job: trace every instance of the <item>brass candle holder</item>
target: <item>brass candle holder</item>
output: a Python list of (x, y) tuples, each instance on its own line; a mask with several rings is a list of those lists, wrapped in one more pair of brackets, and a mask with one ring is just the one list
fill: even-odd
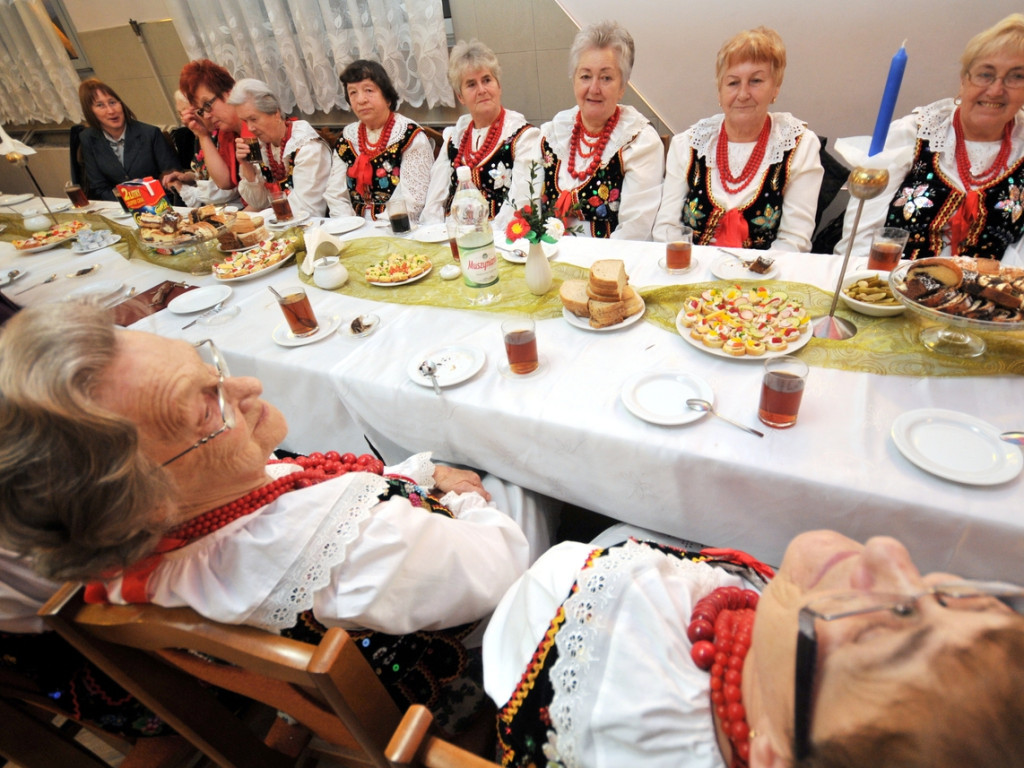
[(834, 316), (851, 254), (865, 200), (870, 200), (882, 194), (888, 184), (889, 176), (887, 169), (871, 169), (857, 166), (851, 173), (848, 182), (849, 193), (859, 201), (832, 302), (828, 314), (813, 321), (813, 337), (826, 339), (843, 340), (853, 337), (857, 332), (857, 327), (851, 321)]

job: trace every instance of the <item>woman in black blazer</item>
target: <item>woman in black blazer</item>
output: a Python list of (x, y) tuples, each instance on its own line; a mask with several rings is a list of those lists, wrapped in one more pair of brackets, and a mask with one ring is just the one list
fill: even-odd
[(166, 172), (180, 169), (179, 161), (159, 128), (138, 121), (133, 112), (109, 86), (96, 79), (89, 79), (82, 82), (79, 88), (81, 106), (89, 127), (82, 131), (80, 140), (88, 193), (91, 199), (117, 201), (115, 186), (127, 180), (147, 177), (160, 178)]

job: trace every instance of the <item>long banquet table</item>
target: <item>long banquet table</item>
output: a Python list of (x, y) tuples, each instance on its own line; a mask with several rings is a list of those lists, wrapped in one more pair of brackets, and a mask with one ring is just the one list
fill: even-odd
[[(193, 341), (209, 337), (223, 350), (235, 375), (256, 375), (263, 381), (266, 398), (281, 408), (292, 427), (284, 447), (299, 450), (365, 450), (364, 433), (392, 461), (414, 451), (433, 450), (436, 457), (477, 467), (529, 488), (630, 523), (698, 541), (743, 549), (777, 564), (787, 542), (799, 531), (826, 526), (860, 539), (883, 533), (906, 541), (921, 568), (1024, 582), (1024, 476), (995, 486), (965, 485), (924, 472), (901, 455), (889, 434), (895, 417), (918, 408), (945, 408), (973, 415), (1005, 430), (1024, 427), (1024, 391), (1020, 375), (928, 376), (886, 375), (813, 365), (795, 428), (777, 431), (759, 424), (756, 415), (761, 376), (760, 362), (713, 357), (648, 320), (613, 332), (582, 331), (558, 317), (537, 321), (542, 371), (518, 380), (499, 372), (504, 356), (499, 313), (390, 303), (388, 289), (381, 289), (379, 301), (308, 287), (317, 316), (349, 319), (371, 310), (382, 319), (378, 331), (361, 339), (340, 332), (309, 346), (283, 348), (270, 337), (283, 318), (267, 287), (296, 282), (293, 265), (232, 286), (239, 315), (220, 324), (181, 329), (189, 317), (162, 311), (141, 320), (132, 328)], [(143, 291), (166, 279), (213, 285), (214, 277), (186, 275), (139, 259), (127, 260), (112, 247), (81, 257), (64, 248), (19, 256), (8, 242), (0, 242), (0, 271), (26, 267), (31, 274), (8, 289), (13, 292), (56, 271), (62, 278), (13, 298), (27, 305), (60, 300), (90, 279), (118, 280)], [(762, 440), (710, 416), (682, 426), (657, 426), (634, 417), (621, 402), (622, 385), (638, 372), (680, 370), (700, 376), (712, 387), (719, 411), (767, 433)], [(623, 258), (632, 284), (640, 288), (710, 281), (715, 248), (694, 248), (698, 266), (688, 275), (673, 278), (657, 266), (664, 249), (659, 244), (566, 238), (554, 259), (585, 267), (598, 258)], [(406, 369), (432, 349), (455, 344), (480, 347), (487, 357), (482, 371), (440, 395), (412, 381)], [(832, 255), (775, 253), (781, 279), (833, 289), (842, 260)], [(1024, 334), (1013, 334), (1001, 353), (1024, 357)], [(75, 267), (101, 263), (95, 276), (65, 278)], [(351, 239), (382, 234), (368, 225), (346, 236)]]

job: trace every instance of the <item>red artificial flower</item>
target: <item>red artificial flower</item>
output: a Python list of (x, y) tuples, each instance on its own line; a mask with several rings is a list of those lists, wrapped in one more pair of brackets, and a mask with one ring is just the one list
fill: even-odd
[(531, 231), (530, 225), (521, 217), (515, 216), (509, 223), (507, 227), (506, 236), (510, 242), (523, 238)]
[(533, 212), (532, 206), (528, 204), (527, 204), (522, 207), (522, 212), (527, 215), (531, 215)]

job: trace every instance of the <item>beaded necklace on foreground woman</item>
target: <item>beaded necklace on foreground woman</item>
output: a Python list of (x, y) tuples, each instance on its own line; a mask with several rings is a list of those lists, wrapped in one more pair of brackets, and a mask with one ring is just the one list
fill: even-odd
[(744, 586), (760, 590), (771, 571), (746, 554), (728, 550), (684, 551), (635, 540), (606, 548), (573, 542), (561, 543), (544, 554), (503, 598), (493, 615), (484, 638), (485, 689), (499, 707), (498, 726), (504, 766), (641, 766), (645, 768), (851, 768), (1000, 768), (1024, 765), (1024, 631), (1024, 588), (997, 582), (964, 582), (945, 574), (921, 575), (898, 540), (876, 536), (863, 545), (833, 531), (814, 531), (793, 539), (780, 567), (760, 597)]
[(654, 229), (654, 240), (668, 242), (678, 238), (682, 225), (693, 228), (695, 244), (808, 252), (811, 246), (818, 195), (823, 174), (819, 139), (790, 113), (768, 113), (768, 108), (778, 97), (786, 67), (786, 48), (775, 30), (761, 27), (737, 34), (722, 46), (715, 61), (720, 103), (725, 113), (702, 120), (672, 139), (668, 155), (661, 203)]
[[(888, 166), (889, 184), (884, 194), (865, 202), (854, 248), (866, 253), (872, 233), (879, 227), (899, 227), (911, 233), (903, 255), (909, 259), (955, 254), (993, 258), (1016, 264), (1024, 264), (1024, 113), (1024, 14), (1013, 14), (970, 39), (961, 58), (961, 78), (958, 98), (936, 101), (893, 123), (886, 138), (885, 154), (897, 158)], [(853, 200), (847, 210), (843, 237), (835, 252), (845, 253), (856, 205)]]
[(397, 113), (398, 93), (383, 67), (377, 61), (357, 60), (348, 65), (340, 76), (347, 100), (359, 121), (345, 126), (335, 150), (341, 166), (333, 175), (326, 195), (331, 216), (363, 215), (368, 208), (376, 219), (384, 214), (386, 205), (400, 182), (411, 220), (418, 220), (426, 198), (434, 156), (429, 139), (416, 123)]
[(578, 106), (559, 113), (541, 128), (544, 175), (543, 192), (547, 205), (554, 204), (559, 217), (573, 215), (584, 224), (583, 234), (595, 237), (637, 240), (649, 240), (660, 195), (664, 158), (663, 144), (651, 124), (635, 108), (619, 104), (628, 83), (634, 59), (634, 41), (628, 32), (615, 22), (605, 21), (583, 28), (577, 35), (570, 52), (570, 76)]
[(308, 121), (285, 118), (278, 99), (266, 83), (253, 79), (238, 80), (226, 102), (236, 108), (239, 116), (260, 143), (260, 158), (255, 162), (249, 159), (249, 147), (243, 139), (236, 139), (236, 154), (240, 171), (239, 190), (251, 209), (259, 210), (270, 207), (273, 187), (287, 190), (293, 214), (307, 213), (312, 216), (323, 216), (328, 208), (324, 198), (331, 174), (332, 156), (330, 148)]
[(474, 183), (490, 204), (495, 230), (503, 230), (520, 200), (527, 198), (531, 162), (540, 160), (538, 129), (527, 124), (523, 114), (502, 107), (501, 69), (493, 50), (473, 39), (468, 43), (461, 41), (452, 49), (447, 75), (460, 103), (467, 107), (471, 114), (461, 116), (455, 125), (444, 130), (444, 142), (431, 170), (431, 180), (422, 217), (423, 221), (440, 221), (448, 214), (457, 184), (455, 169), (462, 165), (470, 166)]

